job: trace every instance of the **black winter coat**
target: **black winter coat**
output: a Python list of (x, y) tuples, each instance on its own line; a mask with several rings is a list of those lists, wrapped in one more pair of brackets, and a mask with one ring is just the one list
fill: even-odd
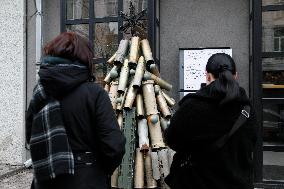
[[(60, 102), (62, 114), (69, 142), (73, 153), (92, 152), (96, 160), (92, 166), (80, 165), (75, 165), (75, 176), (67, 175), (58, 177), (49, 182), (39, 183), (37, 188), (61, 188), (59, 187), (76, 189), (78, 188), (104, 189), (109, 187), (110, 181), (109, 176), (121, 162), (125, 151), (125, 138), (123, 134), (120, 130), (108, 95), (97, 83), (87, 81), (89, 72), (80, 72), (68, 69), (68, 66), (45, 66), (43, 65), (39, 72), (40, 80), (47, 94), (59, 100)], [(26, 120), (26, 130), (27, 142), (29, 142), (33, 116), (33, 107), (29, 107)], [(81, 64), (77, 62), (70, 62), (69, 60), (56, 57), (48, 57), (45, 63), (50, 64), (56, 62), (56, 64)]]
[[(244, 89), (240, 88), (240, 97), (229, 103), (223, 106), (219, 105), (224, 96), (220, 94), (209, 95), (213, 84), (210, 84), (194, 94), (189, 94), (182, 99), (179, 104), (180, 106), (172, 118), (169, 126), (165, 133), (165, 137), (168, 145), (176, 152), (172, 166), (170, 175), (166, 178), (166, 182), (171, 186), (171, 189), (253, 189), (253, 152), (256, 139), (255, 117), (252, 109), (251, 115), (247, 122), (241, 126), (222, 148), (214, 152), (210, 151), (210, 145), (225, 134), (229, 132), (241, 112), (242, 106), (250, 104)], [(190, 157), (190, 163), (180, 168), (180, 160)]]

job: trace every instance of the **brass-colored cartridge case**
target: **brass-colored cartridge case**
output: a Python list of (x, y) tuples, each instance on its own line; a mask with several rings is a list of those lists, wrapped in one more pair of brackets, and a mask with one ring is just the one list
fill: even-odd
[(154, 81), (152, 80), (142, 81), (142, 86), (144, 101), (146, 111), (146, 115), (158, 114), (157, 104), (156, 101), (154, 89), (154, 85), (153, 87)]
[(129, 40), (121, 40), (117, 51), (116, 54), (114, 61), (115, 66), (116, 65), (120, 65), (123, 64), (125, 56), (126, 56), (128, 49), (129, 44)]
[(159, 119), (158, 122), (154, 124), (150, 121), (148, 121), (149, 130), (152, 148), (153, 149), (157, 149), (165, 147), (165, 144), (163, 140), (162, 132), (160, 124), (160, 123)]
[(147, 65), (149, 65), (153, 63), (154, 63), (154, 61), (150, 46), (149, 41), (146, 39), (145, 39), (141, 41), (141, 45), (143, 54), (147, 63)]
[(157, 187), (157, 183), (155, 179), (153, 177), (153, 172), (152, 163), (151, 154), (150, 150), (145, 154), (144, 165), (145, 169), (146, 183), (146, 188), (155, 188)]
[(166, 92), (161, 91), (163, 96), (164, 96), (165, 99), (167, 103), (170, 107), (174, 106), (176, 102), (174, 102), (176, 101), (165, 93)]
[(118, 126), (119, 124), (120, 129), (122, 129), (123, 123), (123, 113), (121, 112), (119, 112), (117, 116)]
[(170, 170), (170, 169), (168, 161), (168, 149), (162, 149), (158, 151), (158, 153), (159, 161), (162, 166), (160, 166), (160, 172), (163, 176), (164, 178), (169, 174)]
[(149, 146), (148, 129), (147, 120), (145, 119), (140, 119), (142, 120), (138, 120), (138, 131), (139, 141), (139, 145), (140, 151), (147, 152), (149, 150)]
[(124, 93), (122, 95), (121, 93), (120, 99), (121, 97), (121, 102), (117, 102), (117, 105), (116, 110), (121, 111), (123, 110), (123, 108), (125, 101), (128, 89), (126, 88)]
[(145, 73), (149, 78), (149, 75), (151, 79), (155, 81), (155, 83), (159, 85), (162, 89), (165, 89), (169, 91), (172, 89), (172, 85), (167, 82), (159, 77), (155, 76), (156, 75), (149, 73), (151, 72), (145, 71)]
[(115, 81), (111, 82), (111, 84), (109, 94), (110, 99), (114, 110), (116, 109), (116, 104), (117, 106), (116, 100), (118, 93), (117, 94), (118, 85), (118, 81)]
[(138, 90), (133, 87), (133, 81), (130, 85), (129, 89), (128, 89), (124, 105), (124, 109), (128, 110), (131, 109), (132, 109), (133, 103), (136, 97), (137, 91)]
[(162, 117), (161, 118), (161, 127), (163, 131), (165, 131), (169, 125), (169, 121), (166, 119)]
[[(165, 118), (169, 118), (171, 117), (171, 113), (166, 101), (164, 97), (161, 92), (161, 90), (159, 90), (158, 94), (156, 96), (157, 101), (159, 108), (162, 113), (162, 114)], [(158, 87), (159, 89), (159, 86)]]
[(114, 60), (116, 56), (116, 53), (114, 53), (107, 61), (108, 64), (113, 64)]
[(107, 75), (104, 80), (104, 82), (109, 83), (110, 83), (113, 78), (111, 77), (111, 73), (116, 72), (118, 71), (118, 67), (116, 66), (114, 66)]
[(121, 69), (119, 81), (118, 91), (119, 93), (123, 93), (124, 92), (128, 82), (129, 72), (128, 59), (126, 59), (125, 58), (124, 63)]
[(135, 165), (134, 180), (134, 188), (139, 189), (145, 188), (144, 187), (144, 164), (143, 153), (139, 150), (141, 149), (137, 148), (136, 151)]
[(118, 188), (118, 168), (116, 168), (111, 177), (111, 187), (114, 188)]
[(104, 87), (104, 90), (107, 92), (111, 91), (110, 90), (110, 86), (107, 82)]
[(139, 46), (140, 38), (138, 37), (132, 37), (131, 39), (131, 43), (129, 57), (129, 64), (135, 64), (133, 65), (137, 64), (138, 57), (139, 53)]
[(136, 99), (136, 105), (137, 117), (139, 118), (143, 118), (145, 115), (144, 107), (143, 98), (142, 94), (137, 94)]
[(157, 66), (155, 65), (157, 64), (151, 64), (150, 67), (150, 72), (158, 77), (160, 77), (160, 74)]
[(144, 75), (145, 69), (144, 57), (142, 55), (139, 59), (138, 64), (136, 68), (136, 70), (133, 81), (133, 87), (135, 88), (139, 88), (141, 85), (142, 79)]

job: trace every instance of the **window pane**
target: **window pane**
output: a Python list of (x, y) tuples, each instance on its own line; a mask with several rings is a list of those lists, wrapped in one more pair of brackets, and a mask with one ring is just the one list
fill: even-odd
[(94, 0), (94, 13), (96, 18), (101, 18), (111, 16), (118, 16), (118, 0)]
[(67, 6), (67, 19), (70, 20), (77, 19), (88, 18), (89, 16), (89, 12), (88, 14), (89, 8), (89, 0), (67, 0), (66, 3), (67, 3), (66, 8)]
[(147, 9), (147, 0), (127, 0), (123, 0), (123, 12), (129, 14), (129, 12), (130, 2), (132, 1), (133, 5), (135, 8), (136, 13), (140, 12), (145, 9)]
[(279, 52), (280, 51), (279, 44), (280, 44), (279, 41), (280, 38), (278, 37), (276, 38), (274, 38), (274, 50), (275, 52)]
[[(268, 85), (266, 85), (269, 89), (269, 84), (280, 85), (284, 85), (284, 58), (264, 58), (263, 61), (262, 66), (263, 64), (263, 83)], [(283, 96), (284, 98), (284, 93)]]
[(283, 5), (284, 4), (284, 0), (262, 0), (262, 4), (263, 6), (272, 5)]
[(282, 152), (274, 152), (268, 151), (270, 152), (263, 152), (263, 176), (264, 180), (272, 180), (283, 181), (284, 179), (284, 153)]
[(105, 58), (110, 56), (115, 53), (118, 47), (118, 23), (116, 22), (112, 22), (108, 23), (101, 23), (95, 24), (94, 41), (94, 52), (95, 58)]
[(104, 79), (109, 71), (111, 70), (109, 68), (108, 70), (108, 65), (104, 62), (100, 63), (98, 63), (93, 65), (94, 72), (95, 74), (96, 80), (95, 82), (99, 84), (103, 87), (104, 87), (105, 81), (104, 83)]
[[(265, 104), (264, 102), (263, 117), (263, 138), (264, 142), (263, 144), (267, 146), (283, 146), (284, 144), (284, 104)], [(266, 180), (284, 180), (284, 152), (264, 151), (263, 154), (263, 179)]]
[(89, 39), (89, 25), (87, 24), (81, 24), (77, 25), (67, 25), (66, 27), (66, 31), (70, 31), (78, 33), (83, 36)]
[[(275, 39), (284, 37), (284, 11), (273, 11), (269, 12), (264, 12), (262, 13), (263, 19), (263, 31), (262, 29), (263, 34), (262, 39), (263, 43), (263, 52), (273, 52), (277, 44), (273, 44), (278, 41), (275, 40)], [(280, 44), (278, 46), (280, 47), (284, 45)], [(284, 50), (284, 49), (280, 49), (283, 50)]]

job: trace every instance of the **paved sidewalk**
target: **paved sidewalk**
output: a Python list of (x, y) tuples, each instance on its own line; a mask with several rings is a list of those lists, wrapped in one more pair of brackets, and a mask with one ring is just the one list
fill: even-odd
[[(32, 178), (32, 170), (26, 169), (18, 171), (16, 171), (22, 167), (18, 166), (12, 166), (4, 164), (0, 164), (0, 189), (29, 189), (31, 184)], [(6, 177), (2, 178), (2, 174), (3, 175), (8, 173), (10, 173), (12, 174), (8, 174)]]

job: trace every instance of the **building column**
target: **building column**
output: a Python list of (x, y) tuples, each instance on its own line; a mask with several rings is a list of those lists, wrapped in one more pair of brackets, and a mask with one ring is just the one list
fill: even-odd
[(26, 93), (25, 88), (25, 39), (24, 30), (25, 26), (24, 22), (25, 18), (25, 0), (1, 0), (0, 15), (0, 23), (1, 27), (0, 34), (1, 39), (0, 42), (0, 113), (0, 163), (10, 164), (14, 165), (21, 164), (24, 160), (25, 155), (24, 140), (24, 122)]

